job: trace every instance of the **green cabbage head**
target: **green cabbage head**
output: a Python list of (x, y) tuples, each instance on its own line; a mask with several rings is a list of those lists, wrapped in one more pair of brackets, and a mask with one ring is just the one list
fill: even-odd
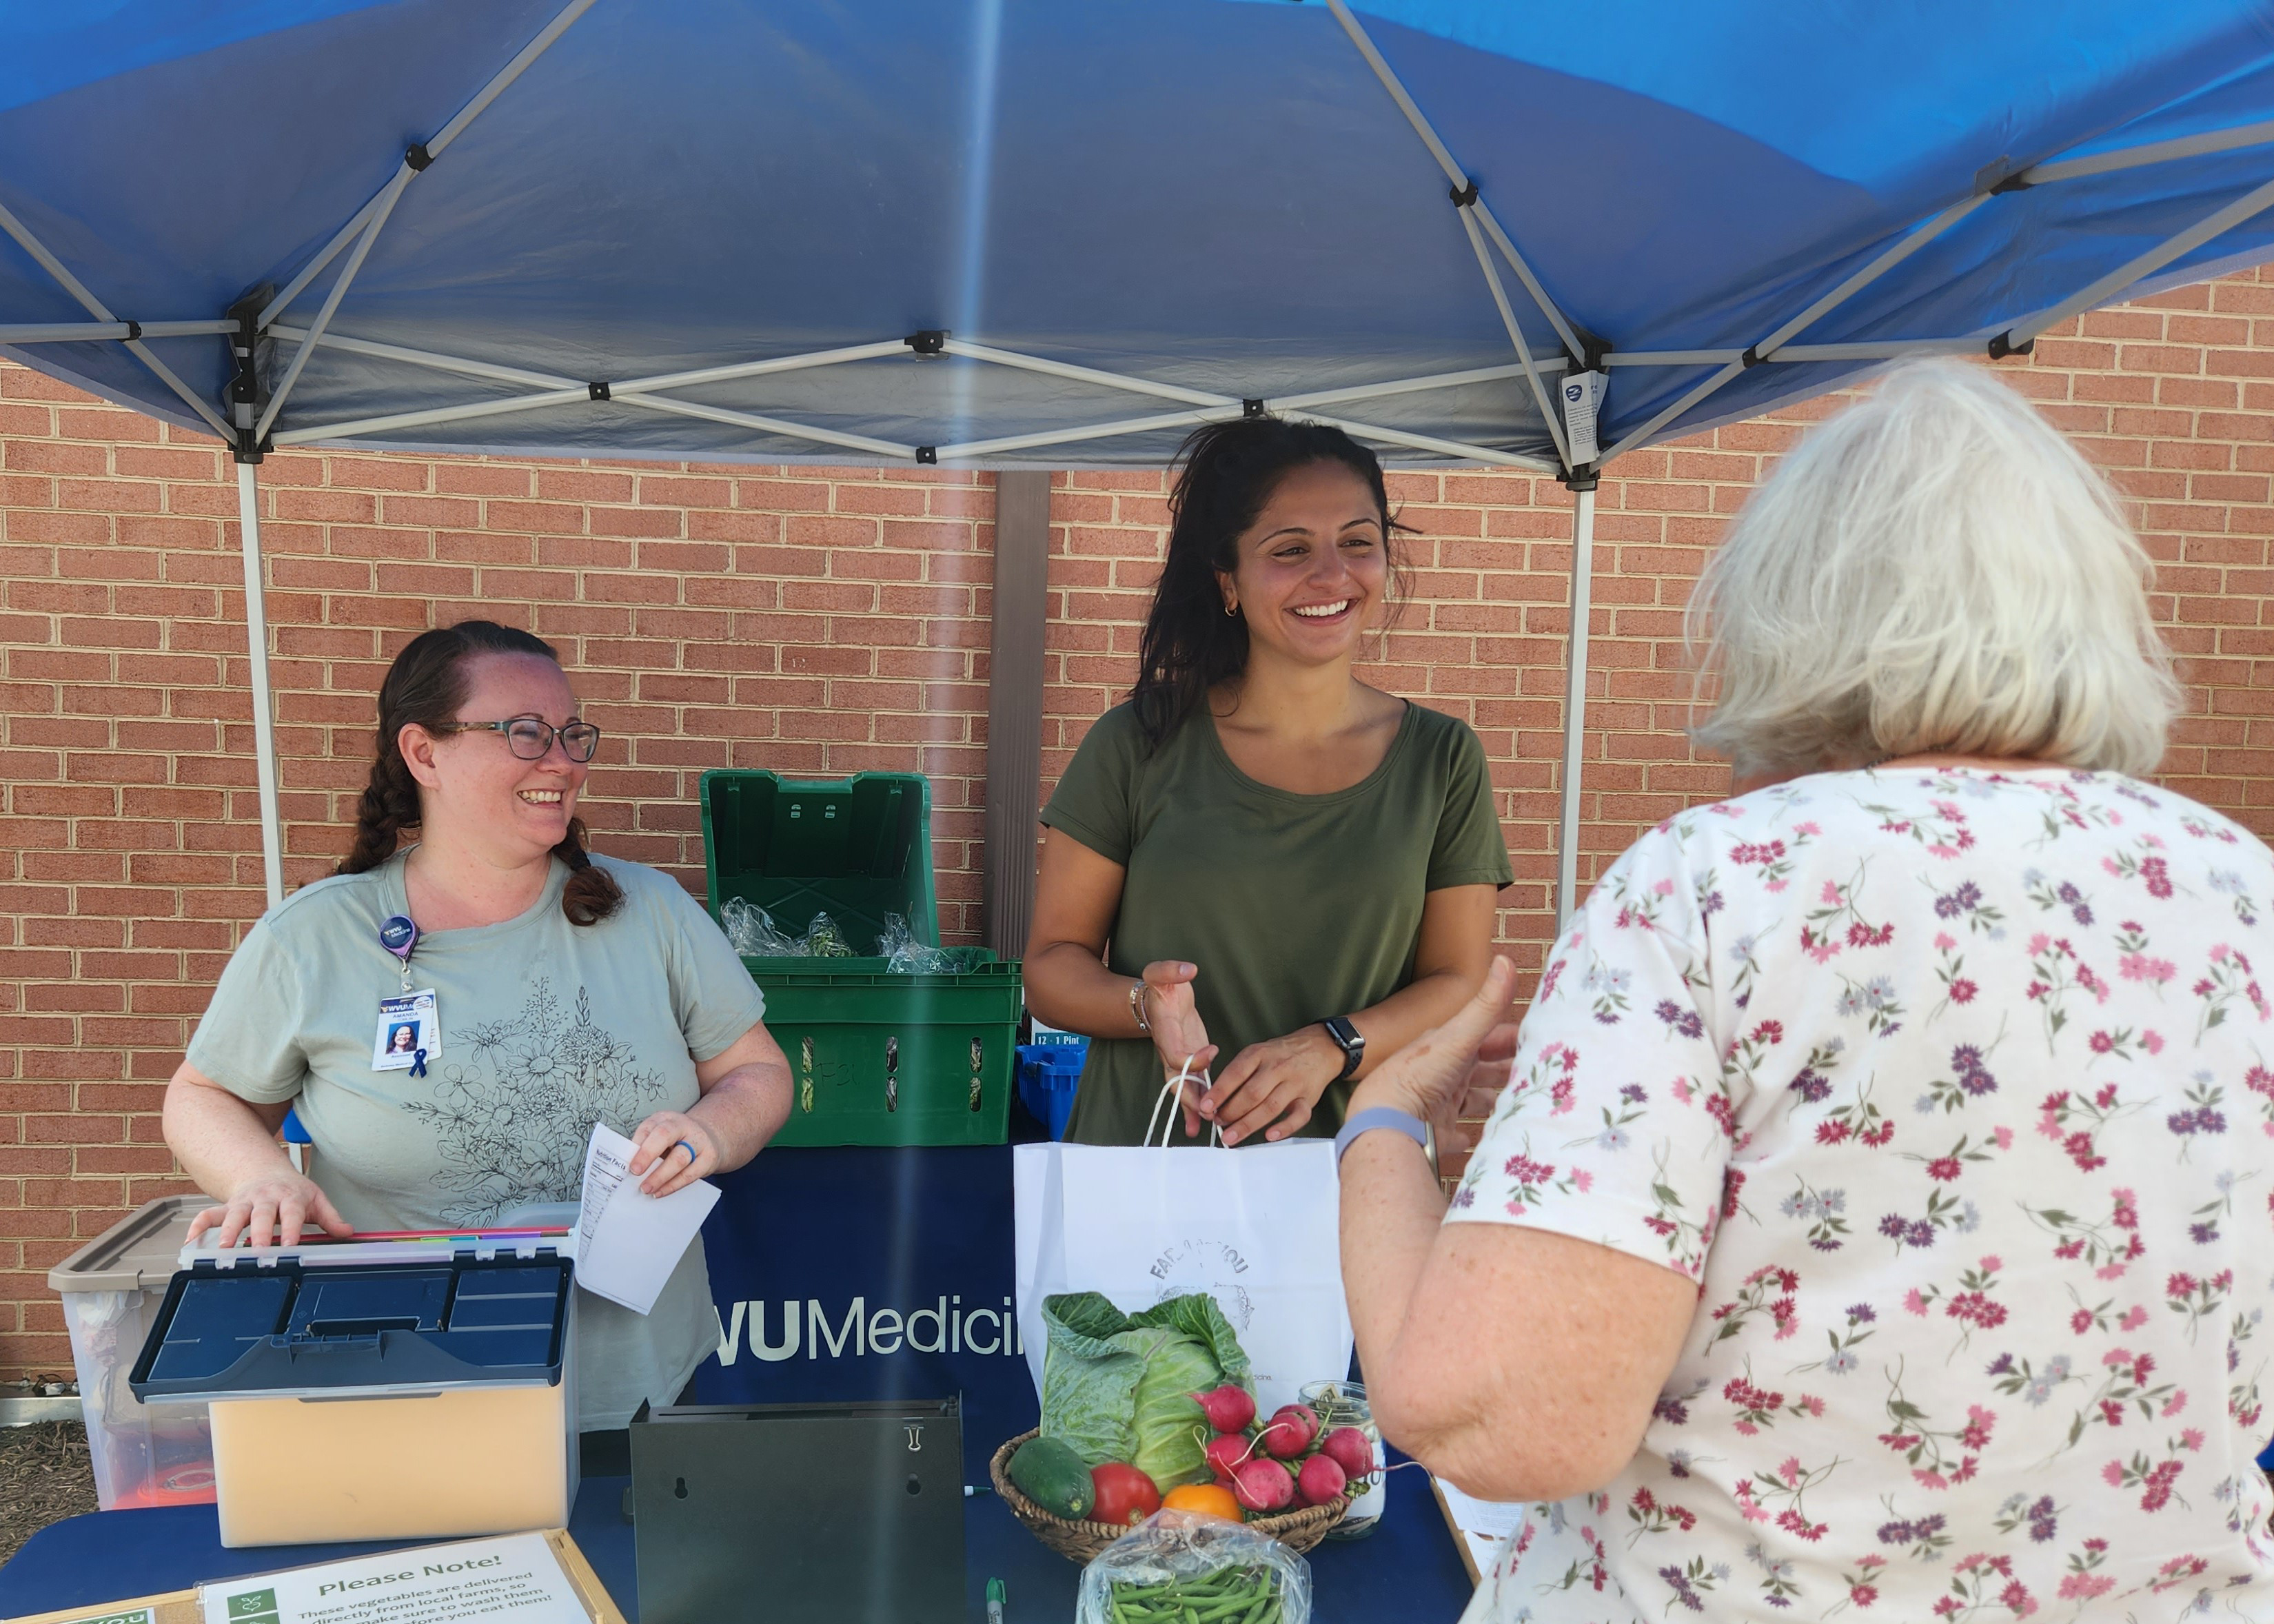
[(1042, 1312), (1048, 1335), (1040, 1423), (1043, 1436), (1062, 1440), (1092, 1467), (1109, 1460), (1130, 1462), (1147, 1473), (1163, 1492), (1180, 1485), (1210, 1480), (1203, 1453), (1209, 1432), (1193, 1394), (1231, 1381), (1253, 1391), (1249, 1363), (1216, 1300), (1203, 1292), (1173, 1297), (1133, 1315), (1125, 1315), (1100, 1293), (1086, 1292), (1047, 1297)]

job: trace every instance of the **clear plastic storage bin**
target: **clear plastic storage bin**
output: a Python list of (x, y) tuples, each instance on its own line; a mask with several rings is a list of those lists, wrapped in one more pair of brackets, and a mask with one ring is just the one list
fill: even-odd
[(194, 1194), (162, 1198), (147, 1204), (50, 1270), (48, 1282), (61, 1297), (80, 1393), (99, 1505), (103, 1510), (214, 1501), (216, 1495), (207, 1406), (187, 1402), (152, 1410), (132, 1392), (128, 1380), (179, 1259), (192, 1215), (211, 1203)]

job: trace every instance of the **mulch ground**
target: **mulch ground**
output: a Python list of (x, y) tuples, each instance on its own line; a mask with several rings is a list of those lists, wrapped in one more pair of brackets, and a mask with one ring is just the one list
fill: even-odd
[(84, 1425), (73, 1420), (0, 1428), (0, 1562), (11, 1558), (32, 1534), (60, 1520), (98, 1509)]

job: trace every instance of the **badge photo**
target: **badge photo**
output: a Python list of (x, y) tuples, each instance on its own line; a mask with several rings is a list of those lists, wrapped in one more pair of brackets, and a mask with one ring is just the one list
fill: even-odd
[(439, 1056), (441, 1046), (436, 995), (431, 989), (381, 999), (373, 1057), (373, 1070), (410, 1070), (416, 1075), (424, 1074), (425, 1064)]

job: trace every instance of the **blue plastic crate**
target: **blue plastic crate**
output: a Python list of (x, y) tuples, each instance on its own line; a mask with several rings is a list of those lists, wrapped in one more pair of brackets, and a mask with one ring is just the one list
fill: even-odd
[(1048, 1129), (1051, 1140), (1064, 1139), (1088, 1047), (1086, 1040), (1076, 1045), (1060, 1043), (1020, 1045), (1018, 1049), (1018, 1094), (1025, 1108)]

